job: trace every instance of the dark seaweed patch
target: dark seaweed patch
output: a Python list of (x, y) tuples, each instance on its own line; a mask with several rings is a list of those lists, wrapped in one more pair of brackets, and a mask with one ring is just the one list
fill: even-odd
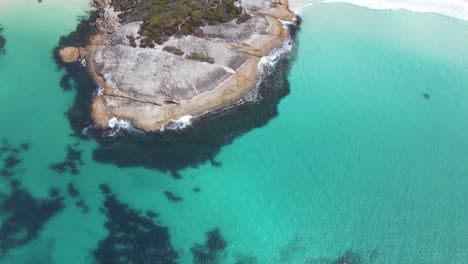
[(150, 218), (155, 218), (159, 216), (159, 214), (153, 211), (150, 210), (146, 212), (146, 215)]
[(226, 242), (221, 235), (219, 229), (214, 229), (216, 230), (209, 231), (206, 236), (206, 240), (204, 244), (195, 244), (191, 249), (193, 257), (193, 264), (213, 264), (219, 262), (223, 251), (226, 247)]
[(89, 208), (85, 203), (84, 201), (80, 199), (81, 200), (79, 200), (74, 204), (78, 207), (82, 209), (83, 213), (85, 213), (85, 214), (89, 212)]
[(77, 189), (76, 188), (73, 184), (74, 183), (69, 183), (67, 187), (68, 193), (72, 198), (75, 198), (79, 196), (80, 194), (79, 190)]
[(197, 193), (201, 191), (202, 190), (198, 187), (194, 187), (196, 188), (193, 188), (193, 192)]
[(7, 169), (11, 169), (17, 166), (21, 161), (21, 160), (16, 157), (12, 155), (10, 156), (8, 156), (4, 161), (4, 168)]
[(79, 174), (78, 165), (82, 165), (84, 164), (81, 157), (82, 151), (75, 149), (71, 146), (67, 146), (67, 154), (65, 160), (62, 162), (49, 165), (51, 169), (59, 173), (62, 173), (69, 172), (74, 175), (75, 175)]
[(209, 159), (209, 160), (212, 166), (214, 167), (218, 167), (222, 166), (222, 162), (217, 161), (212, 157), (210, 158)]
[(0, 24), (0, 55), (6, 54), (5, 53), (5, 48), (4, 48), (6, 44), (6, 40), (1, 34), (3, 31), (4, 30), (2, 26)]
[(99, 187), (102, 193), (108, 195), (106, 194), (110, 194), (112, 191), (108, 185), (106, 184), (100, 184)]
[(167, 227), (162, 227), (155, 224), (148, 218), (140, 215), (137, 211), (118, 201), (115, 196), (107, 196), (103, 205), (107, 210), (106, 214), (108, 219), (104, 226), (109, 230), (109, 234), (105, 239), (100, 241), (98, 247), (94, 252), (94, 256), (99, 263), (104, 264), (126, 263), (169, 264), (176, 264), (178, 256), (174, 250), (170, 241), (170, 236)]
[[(182, 131), (175, 131), (167, 130), (163, 133), (132, 134), (119, 132), (119, 136), (111, 138), (104, 136), (106, 132), (92, 127), (90, 108), (93, 92), (98, 88), (86, 70), (77, 63), (71, 64), (65, 64), (61, 62), (56, 53), (54, 53), (57, 62), (60, 67), (65, 67), (67, 74), (66, 80), (72, 79), (76, 84), (76, 95), (74, 103), (67, 113), (71, 125), (76, 135), (82, 138), (93, 137), (99, 143), (99, 147), (93, 152), (93, 159), (98, 162), (114, 164), (120, 167), (134, 167), (141, 166), (156, 169), (165, 172), (171, 172), (175, 179), (181, 176), (175, 172), (188, 167), (196, 167), (209, 161), (214, 166), (221, 166), (220, 162), (215, 161), (215, 157), (223, 146), (231, 144), (235, 138), (256, 128), (266, 125), (270, 120), (278, 115), (277, 107), (281, 99), (289, 94), (289, 85), (287, 76), (293, 56), (284, 56), (274, 68), (269, 69), (258, 89), (260, 100), (256, 102), (248, 102), (230, 109), (205, 115), (193, 121), (193, 126)], [(85, 46), (90, 35), (95, 32), (94, 22), (96, 18), (96, 13), (92, 13), (87, 20), (82, 20), (75, 32), (61, 38), (58, 48), (69, 46)], [(299, 26), (291, 26), (290, 31), (294, 39)]]
[(70, 76), (71, 75), (65, 75), (61, 78), (60, 82), (60, 86), (66, 91), (68, 91), (72, 90), (73, 86), (71, 82), (72, 80)]
[(14, 179), (10, 180), (10, 185), (12, 189), (15, 189), (20, 187), (21, 182), (17, 179)]
[(179, 196), (177, 196), (172, 193), (168, 191), (164, 191), (164, 194), (169, 201), (172, 202), (179, 202), (183, 201), (183, 198)]
[(64, 207), (62, 203), (62, 197), (57, 197), (54, 199), (47, 199), (41, 200), (33, 198), (30, 193), (23, 189), (18, 188), (14, 188), (12, 193), (1, 203), (0, 211), (8, 216), (3, 222), (0, 228), (0, 252), (4, 252), (10, 249), (22, 246), (26, 244), (35, 238), (46, 222), (58, 212), (62, 210)]
[(14, 171), (18, 166), (21, 162), (21, 160), (18, 155), (23, 151), (25, 151), (29, 149), (29, 143), (23, 143), (16, 147), (9, 145), (7, 141), (3, 139), (1, 144), (0, 151), (0, 156), (7, 155), (3, 160), (3, 164), (0, 168), (0, 176), (7, 177), (13, 176), (15, 173)]
[(60, 190), (58, 188), (52, 187), (49, 190), (49, 196), (54, 197), (55, 197), (59, 196), (60, 192)]
[(21, 143), (19, 147), (20, 147), (20, 149), (25, 151), (29, 150), (30, 146), (30, 144), (28, 143)]

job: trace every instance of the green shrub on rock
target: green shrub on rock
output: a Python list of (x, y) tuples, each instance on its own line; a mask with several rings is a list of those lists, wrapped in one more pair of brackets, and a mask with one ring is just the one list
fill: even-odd
[(192, 52), (187, 58), (187, 59), (200, 61), (202, 62), (206, 62), (212, 64), (214, 64), (215, 61), (213, 57), (209, 57), (209, 56), (202, 55), (198, 53)]
[(185, 54), (185, 52), (178, 48), (171, 46), (165, 46), (163, 49), (164, 51), (172, 53), (176, 55), (181, 56)]
[(143, 18), (143, 23), (140, 29), (139, 33), (147, 39), (144, 45), (148, 46), (153, 41), (158, 44), (161, 44), (171, 36), (176, 35), (200, 35), (199, 28), (205, 25), (214, 25), (227, 22), (241, 17), (241, 8), (235, 5), (235, 0), (141, 0), (137, 6), (129, 13), (133, 16), (136, 14)]

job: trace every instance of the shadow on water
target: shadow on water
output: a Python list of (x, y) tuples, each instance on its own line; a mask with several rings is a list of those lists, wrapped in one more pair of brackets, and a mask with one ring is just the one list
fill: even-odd
[[(91, 13), (90, 18), (82, 21), (75, 32), (61, 38), (58, 46), (53, 55), (60, 68), (66, 68), (66, 73), (61, 81), (61, 86), (66, 90), (70, 90), (74, 85), (77, 93), (73, 106), (66, 113), (76, 136), (84, 139), (91, 135), (98, 143), (98, 147), (93, 154), (94, 160), (101, 163), (109, 163), (121, 167), (134, 167), (141, 166), (171, 173), (174, 178), (180, 178), (179, 170), (189, 167), (196, 167), (201, 164), (209, 162), (214, 166), (222, 166), (215, 159), (221, 148), (232, 143), (234, 139), (252, 130), (266, 125), (270, 120), (278, 115), (277, 107), (282, 98), (289, 94), (289, 84), (287, 78), (291, 62), (296, 54), (289, 54), (280, 59), (276, 65), (267, 71), (258, 90), (261, 99), (256, 102), (249, 102), (221, 112), (208, 114), (193, 121), (193, 125), (181, 131), (167, 130), (163, 133), (132, 134), (121, 131), (115, 137), (106, 137), (102, 130), (98, 131), (88, 130), (87, 137), (83, 133), (83, 129), (88, 128), (93, 124), (90, 115), (90, 107), (93, 94), (98, 88), (83, 66), (78, 63), (70, 64), (62, 64), (57, 55), (57, 49), (68, 46), (85, 46), (89, 37), (96, 31), (92, 25), (97, 13)], [(299, 26), (291, 26), (291, 34), (294, 40)]]

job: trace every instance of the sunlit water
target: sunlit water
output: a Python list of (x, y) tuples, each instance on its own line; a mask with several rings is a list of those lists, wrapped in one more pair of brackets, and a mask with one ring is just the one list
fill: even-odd
[[(223, 164), (218, 167), (207, 164), (181, 171), (182, 179), (177, 180), (161, 172), (142, 168), (121, 169), (111, 165), (94, 162), (91, 155), (97, 144), (74, 137), (64, 112), (72, 105), (73, 93), (63, 91), (58, 84), (63, 74), (52, 59), (52, 51), (60, 37), (75, 29), (78, 19), (90, 9), (86, 0), (67, 1), (45, 0), (41, 3), (24, 0), (0, 0), (0, 23), (5, 29), (6, 53), (0, 57), (0, 117), (2, 145), (18, 149), (19, 154), (10, 149), (1, 154), (6, 169), (12, 156), (22, 161), (10, 169), (13, 175), (0, 177), (1, 211), (0, 244), (4, 252), (0, 254), (1, 263), (92, 263), (100, 240), (108, 238), (109, 230), (103, 224), (110, 219), (100, 211), (106, 198), (98, 186), (106, 183), (120, 201), (141, 212), (142, 220), (149, 209), (160, 214), (154, 221), (158, 226), (168, 227), (170, 242), (177, 253), (179, 263), (193, 263), (192, 246), (205, 243), (207, 232), (217, 228), (226, 243), (224, 248), (214, 252), (215, 263), (324, 263), (330, 263), (345, 255), (350, 263), (465, 263), (468, 258), (468, 161), (468, 23), (432, 14), (417, 14), (404, 11), (374, 11), (345, 4), (316, 4), (302, 10), (303, 23), (298, 39), (298, 53), (290, 73), (291, 93), (280, 103), (278, 116), (265, 126), (245, 134), (223, 149), (215, 159)], [(56, 187), (64, 198), (63, 207), (54, 211), (39, 225), (34, 225), (41, 216), (41, 207), (20, 198), (11, 204), (11, 179), (19, 180), (21, 190), (29, 192), (37, 201), (52, 201), (50, 187)], [(78, 174), (55, 172), (49, 165), (65, 161), (68, 145), (81, 152), (83, 164), (73, 159)], [(16, 229), (10, 223), (20, 227), (13, 234), (17, 242), (33, 230), (38, 232), (14, 247), (6, 234)], [(164, 194), (166, 190), (184, 201), (169, 201)], [(67, 187), (71, 183), (79, 192), (79, 196)], [(20, 208), (37, 208), (29, 214)], [(12, 211), (21, 217), (11, 219)], [(75, 206), (81, 199), (86, 206)], [(147, 263), (160, 263), (149, 258)]]

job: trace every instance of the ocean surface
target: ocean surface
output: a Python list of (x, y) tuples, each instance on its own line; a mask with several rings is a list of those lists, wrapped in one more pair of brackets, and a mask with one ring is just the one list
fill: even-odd
[[(303, 19), (289, 73), (289, 94), (280, 101), (276, 114), (254, 129), (249, 129), (221, 147), (212, 160), (170, 172), (141, 166), (117, 166), (110, 161), (100, 162), (93, 153), (99, 146), (95, 141), (76, 136), (65, 113), (73, 106), (76, 90), (63, 90), (64, 69), (60, 69), (52, 56), (60, 37), (74, 31), (79, 21), (87, 16), (90, 8), (88, 0), (44, 0), (40, 3), (32, 0), (0, 0), (0, 33), (6, 40), (4, 53), (0, 57), (0, 263), (193, 263), (197, 264), (346, 263), (467, 263), (468, 252), (468, 22), (436, 14), (411, 12), (403, 10), (374, 10), (343, 3), (314, 4), (299, 10)], [(204, 141), (196, 147), (210, 146), (211, 142)], [(77, 86), (71, 80), (68, 86)]]

